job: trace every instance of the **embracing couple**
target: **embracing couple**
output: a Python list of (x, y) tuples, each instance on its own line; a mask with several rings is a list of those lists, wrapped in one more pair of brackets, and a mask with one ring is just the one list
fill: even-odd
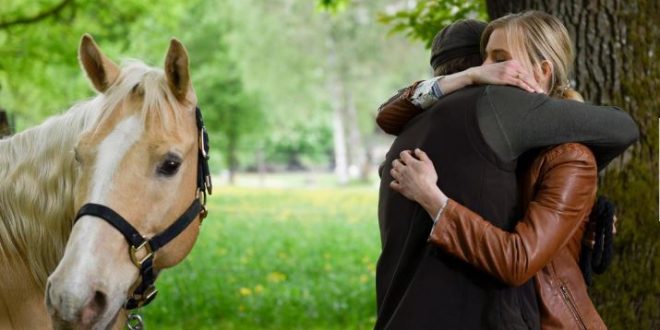
[[(597, 213), (612, 221), (611, 205), (599, 203), (608, 213), (594, 207), (599, 172), (614, 158), (622, 154), (639, 136), (638, 128), (630, 116), (617, 108), (585, 104), (569, 84), (574, 58), (572, 43), (565, 27), (556, 17), (539, 11), (528, 11), (499, 18), (487, 24), (473, 20), (457, 21), (444, 29), (434, 38), (431, 61), (435, 77), (402, 89), (379, 109), (377, 122), (384, 131), (397, 136), (380, 171), (379, 221), (382, 246), (376, 277), (378, 313), (376, 329), (602, 329), (606, 327), (589, 298), (585, 281), (586, 268), (580, 266), (590, 248), (589, 220)], [(602, 241), (597, 239), (596, 247), (602, 247)]]

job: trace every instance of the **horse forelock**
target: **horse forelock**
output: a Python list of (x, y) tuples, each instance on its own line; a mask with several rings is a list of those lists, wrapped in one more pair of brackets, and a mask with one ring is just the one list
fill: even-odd
[(97, 128), (104, 129), (104, 122), (110, 122), (112, 126), (128, 116), (138, 114), (145, 126), (146, 134), (167, 135), (176, 135), (184, 125), (183, 121), (186, 113), (190, 113), (193, 109), (195, 100), (189, 100), (183, 103), (177, 100), (169, 87), (163, 70), (150, 67), (139, 61), (133, 60), (128, 60), (124, 62), (118, 82), (114, 85), (103, 95), (102, 112)]

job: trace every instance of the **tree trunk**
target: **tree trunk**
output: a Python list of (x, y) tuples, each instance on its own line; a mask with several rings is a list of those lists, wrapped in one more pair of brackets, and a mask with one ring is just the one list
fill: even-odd
[(598, 104), (611, 104), (620, 106), (632, 115), (639, 124), (641, 135), (639, 142), (612, 166), (601, 179), (600, 192), (615, 202), (620, 223), (615, 241), (615, 259), (607, 273), (595, 279), (595, 285), (590, 293), (601, 315), (610, 328), (660, 329), (660, 292), (657, 275), (660, 270), (660, 244), (657, 239), (660, 235), (660, 225), (658, 221), (658, 130), (657, 121), (660, 100), (657, 96), (659, 75), (657, 61), (659, 33), (657, 18), (660, 8), (658, 1), (604, 0), (580, 1), (486, 0), (490, 19), (527, 9), (543, 10), (558, 17), (563, 21), (575, 42), (576, 50), (576, 90), (583, 94), (586, 100)]
[(227, 142), (226, 159), (226, 163), (228, 170), (228, 185), (235, 185), (235, 176), (238, 165), (237, 149), (238, 143), (238, 139), (230, 133), (227, 137), (228, 141)]
[(11, 135), (12, 134), (11, 127), (9, 121), (8, 115), (4, 110), (0, 109), (0, 138)]
[(265, 185), (266, 173), (265, 152), (263, 147), (259, 147), (255, 152), (255, 158), (257, 163), (257, 167), (259, 186), (264, 187)]
[(348, 165), (346, 139), (346, 130), (344, 120), (344, 102), (342, 102), (344, 93), (344, 87), (339, 76), (338, 67), (337, 50), (336, 41), (331, 30), (327, 39), (328, 47), (328, 53), (327, 62), (329, 74), (328, 75), (328, 88), (330, 92), (330, 102), (332, 106), (333, 114), (333, 137), (335, 168), (335, 174), (340, 185), (348, 184)]
[(354, 173), (353, 178), (357, 177), (363, 181), (367, 181), (369, 177), (365, 177), (365, 174), (363, 170), (366, 162), (366, 153), (361, 132), (359, 127), (358, 116), (352, 92), (348, 89), (344, 89), (344, 94), (345, 106), (347, 118), (345, 122), (348, 124), (349, 138), (347, 145), (349, 149), (351, 173), (352, 171)]

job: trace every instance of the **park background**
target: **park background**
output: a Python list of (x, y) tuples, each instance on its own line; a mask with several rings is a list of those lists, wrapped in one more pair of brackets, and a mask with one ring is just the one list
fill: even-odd
[(620, 224), (615, 244), (616, 256), (609, 272), (596, 278), (590, 294), (611, 329), (660, 329), (660, 272), (658, 198), (658, 28), (659, 6), (657, 1), (594, 0), (590, 1), (335, 0), (165, 0), (150, 2), (139, 0), (0, 0), (0, 136), (23, 130), (93, 94), (77, 63), (77, 46), (83, 32), (91, 33), (104, 51), (115, 60), (132, 57), (160, 67), (170, 36), (180, 38), (190, 53), (192, 78), (212, 139), (212, 165), (216, 186), (198, 243), (184, 263), (163, 273), (159, 280), (160, 297), (142, 311), (149, 329), (368, 329), (375, 321), (374, 271), (380, 248), (376, 213), (378, 178), (376, 169), (393, 139), (376, 128), (374, 118), (378, 106), (399, 88), (431, 75), (428, 63), (430, 41), (438, 30), (457, 18), (478, 18), (486, 20), (525, 9), (541, 9), (556, 15), (566, 24), (578, 48), (574, 84), (589, 102), (619, 105), (634, 116), (641, 128), (641, 139), (601, 175), (600, 192), (617, 202)]

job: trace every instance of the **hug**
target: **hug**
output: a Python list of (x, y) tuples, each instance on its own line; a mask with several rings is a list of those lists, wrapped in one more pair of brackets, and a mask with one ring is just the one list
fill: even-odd
[(611, 228), (612, 212), (592, 211), (596, 196), (598, 174), (613, 158), (622, 154), (639, 136), (638, 127), (629, 115), (617, 108), (582, 103), (582, 97), (569, 86), (575, 54), (566, 27), (555, 17), (537, 10), (503, 16), (487, 24), (473, 20), (456, 21), (435, 35), (430, 63), (436, 76), (403, 89), (380, 107), (376, 122), (384, 131), (397, 136), (388, 153), (381, 172), (379, 215), (382, 249), (377, 268), (378, 329), (602, 329), (606, 327), (589, 298), (583, 273), (591, 270), (580, 268), (580, 253), (590, 248), (590, 213), (608, 214)]

